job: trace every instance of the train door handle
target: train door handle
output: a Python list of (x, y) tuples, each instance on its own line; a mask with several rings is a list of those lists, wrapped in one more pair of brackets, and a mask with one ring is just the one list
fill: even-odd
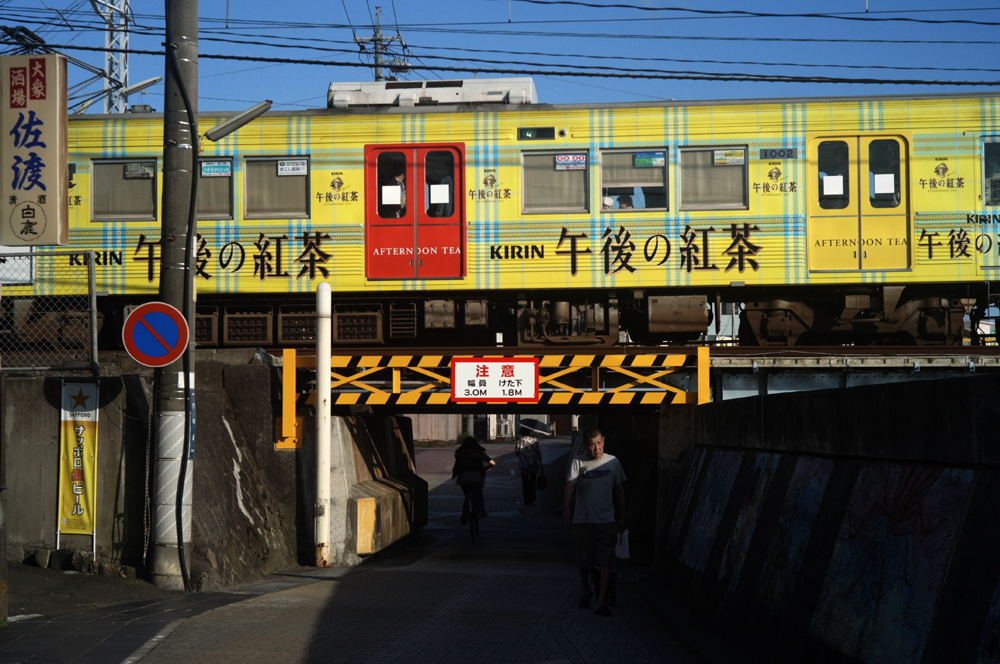
[(418, 266), (422, 266), (422, 260), (418, 260)]
[(867, 251), (863, 251), (863, 258), (867, 258)]
[(409, 266), (413, 266), (413, 261), (412, 258), (409, 262)]
[(853, 258), (857, 259), (857, 251), (854, 251), (853, 254)]

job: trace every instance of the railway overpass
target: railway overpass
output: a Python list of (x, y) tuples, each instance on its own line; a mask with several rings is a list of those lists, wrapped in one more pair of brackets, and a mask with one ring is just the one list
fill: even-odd
[[(995, 452), (990, 433), (999, 359), (993, 348), (909, 349), (709, 349), (689, 349), (628, 349), (616, 354), (572, 354), (539, 358), (548, 411), (576, 412), (607, 431), (610, 451), (628, 464), (636, 545), (654, 574), (667, 578), (694, 610), (723, 629), (774, 647), (773, 634), (790, 641), (788, 662), (826, 648), (846, 653), (852, 646), (837, 635), (858, 629), (873, 643), (900, 642), (888, 621), (870, 616), (869, 625), (843, 620), (854, 567), (866, 565), (885, 592), (877, 601), (889, 606), (909, 648), (938, 648), (960, 636), (978, 647), (991, 622), (990, 598), (1000, 573), (975, 543), (995, 537), (988, 506), (996, 503)], [(203, 589), (224, 586), (299, 563), (311, 546), (313, 360), (307, 354), (245, 350), (199, 352), (197, 469), (192, 571)], [(381, 549), (427, 522), (427, 482), (418, 474), (403, 412), (538, 411), (538, 406), (433, 404), (432, 395), (446, 394), (447, 362), (439, 355), (375, 355), (370, 350), (336, 353), (335, 447), (340, 450), (337, 511), (342, 519), (341, 562), (353, 562)], [(149, 375), (122, 356), (101, 355), (103, 441), (100, 504), (117, 507), (101, 514), (97, 544), (99, 553), (117, 552), (125, 563), (142, 560), (142, 508)], [(52, 454), (30, 446), (51, 428), (51, 378), (6, 376), (7, 480), (13, 495), (48, 493), (55, 480), (24, 473)], [(52, 517), (43, 501), (33, 506), (9, 505), (8, 539), (23, 550), (47, 544)], [(286, 409), (303, 422), (288, 435)], [(867, 529), (859, 539), (851, 526), (860, 517)], [(504, 357), (515, 354), (491, 347), (481, 354)], [(782, 556), (791, 556), (792, 567), (775, 567)], [(965, 606), (958, 598), (970, 591), (975, 601)], [(921, 607), (919, 616), (907, 614), (907, 606)], [(776, 588), (768, 597), (759, 592), (764, 585)], [(917, 547), (924, 558), (906, 559)], [(891, 594), (906, 587), (905, 601)]]

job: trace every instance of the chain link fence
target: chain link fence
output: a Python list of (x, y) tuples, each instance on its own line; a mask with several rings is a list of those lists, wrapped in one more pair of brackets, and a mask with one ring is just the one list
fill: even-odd
[(95, 273), (95, 251), (19, 251), (4, 247), (0, 252), (0, 371), (89, 369), (97, 374), (97, 335), (103, 319), (96, 306)]

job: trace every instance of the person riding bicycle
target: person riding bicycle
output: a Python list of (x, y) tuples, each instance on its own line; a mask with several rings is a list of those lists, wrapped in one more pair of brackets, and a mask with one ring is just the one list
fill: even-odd
[(461, 487), (465, 496), (462, 509), (461, 524), (466, 524), (471, 510), (474, 509), (479, 517), (487, 516), (484, 506), (483, 489), (486, 471), (495, 464), (475, 438), (470, 436), (455, 450), (455, 461), (452, 471), (452, 476)]

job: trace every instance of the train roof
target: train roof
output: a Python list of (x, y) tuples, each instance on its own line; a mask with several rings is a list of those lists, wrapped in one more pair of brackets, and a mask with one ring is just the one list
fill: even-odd
[[(910, 101), (991, 98), (1000, 96), (1000, 87), (980, 92), (834, 96), (757, 98), (706, 100), (666, 100), (662, 101), (561, 104), (539, 103), (532, 78), (496, 78), (492, 79), (464, 79), (440, 81), (406, 81), (331, 83), (328, 89), (328, 108), (270, 111), (263, 116), (357, 115), (516, 111), (537, 110), (567, 110), (725, 106), (748, 106), (798, 104), (822, 104), (881, 101)], [(70, 115), (70, 119), (123, 119), (120, 114), (88, 114), (84, 115)], [(224, 117), (235, 115), (242, 111), (202, 111), (201, 116)], [(141, 112), (136, 109), (133, 114), (148, 117), (163, 114)]]
[(469, 79), (422, 81), (387, 81), (356, 83), (330, 83), (328, 90), (328, 108), (339, 108), (384, 106), (411, 107), (433, 105), (449, 105), (496, 104), (517, 105), (538, 103), (533, 78), (479, 78)]

